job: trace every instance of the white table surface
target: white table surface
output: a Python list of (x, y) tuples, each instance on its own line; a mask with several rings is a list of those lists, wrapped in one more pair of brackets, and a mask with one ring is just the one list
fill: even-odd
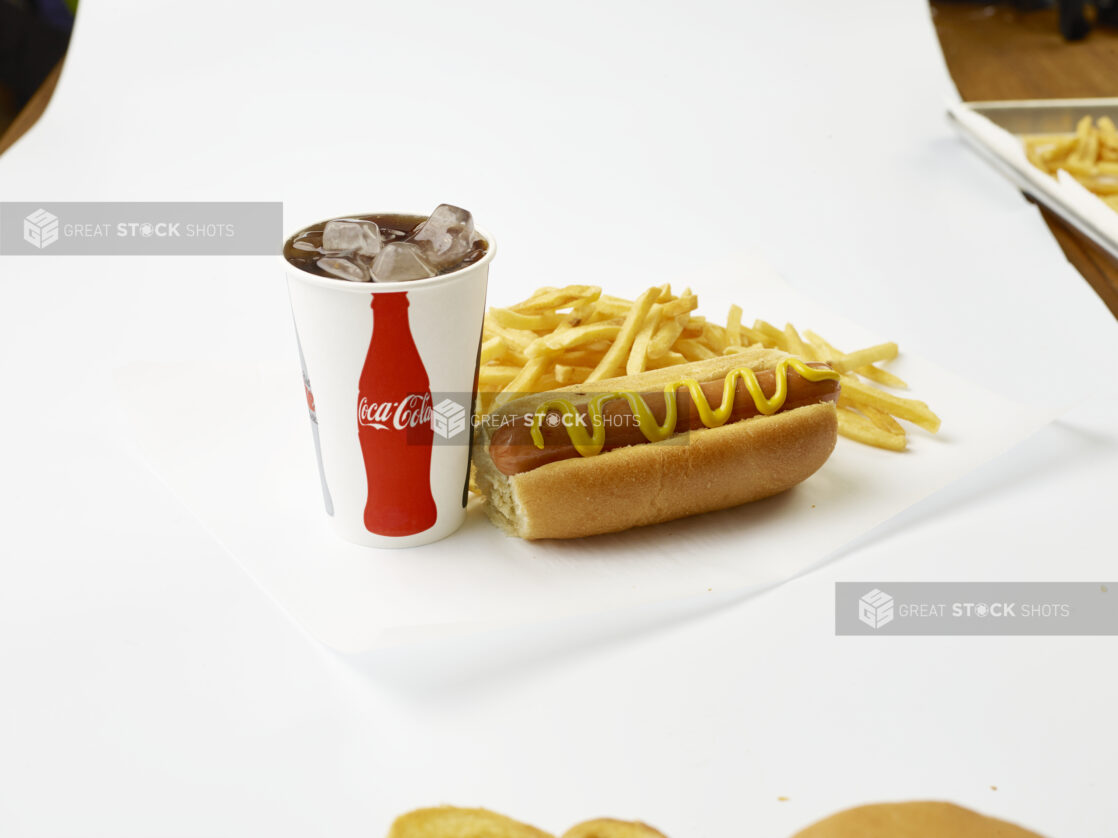
[[(923, 2), (569, 3), (547, 7), (507, 2), (407, 4), (84, 1), (62, 81), (43, 120), (0, 160), (0, 200), (284, 200), (289, 224), (358, 208), (426, 208), (446, 199), (470, 207), (501, 240), (490, 295), (506, 302), (539, 285), (587, 278), (623, 293), (668, 280), (744, 247), (756, 248), (794, 284), (865, 326), (1005, 395), (1032, 401), (1042, 389), (1068, 401), (1062, 420), (844, 550), (822, 569), (750, 599), (673, 605), (342, 659), (302, 635), (210, 539), (135, 451), (108, 386), (114, 368), (138, 360), (294, 360), (286, 302), (273, 261), (255, 258), (0, 257), (0, 445), (0, 836), (378, 835), (405, 809), (441, 802), (488, 806), (556, 831), (590, 816), (642, 817), (674, 837), (744, 834), (782, 838), (827, 812), (876, 799), (945, 798), (1020, 822), (1049, 836), (1108, 836), (1117, 817), (1114, 638), (834, 638), (834, 580), (1112, 580), (1118, 388), (1102, 368), (1118, 349), (1115, 321), (1064, 259), (1032, 207), (952, 136), (942, 114), (951, 90)], [(713, 278), (707, 305), (736, 295)]]

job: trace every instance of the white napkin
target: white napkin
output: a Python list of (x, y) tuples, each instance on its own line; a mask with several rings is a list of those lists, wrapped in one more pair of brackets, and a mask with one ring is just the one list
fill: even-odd
[(327, 529), (299, 372), (293, 361), (273, 365), (201, 363), (129, 365), (116, 373), (119, 396), (150, 464), (267, 593), (315, 638), (338, 651), (352, 653), (428, 638), (619, 609), (653, 601), (732, 591), (757, 591), (816, 567), (840, 547), (1030, 435), (1053, 417), (1001, 398), (922, 359), (904, 354), (904, 335), (872, 335), (804, 298), (757, 260), (742, 259), (718, 272), (736, 271), (749, 322), (756, 317), (815, 331), (847, 350), (889, 339), (899, 341), (903, 355), (889, 367), (909, 382), (912, 396), (928, 402), (944, 421), (937, 437), (912, 428), (909, 451), (900, 454), (874, 449), (843, 439), (829, 462), (807, 482), (780, 496), (739, 508), (612, 535), (565, 542), (526, 542), (505, 536), (489, 524), (475, 499), (464, 528), (443, 542), (409, 550), (379, 551), (341, 542)]

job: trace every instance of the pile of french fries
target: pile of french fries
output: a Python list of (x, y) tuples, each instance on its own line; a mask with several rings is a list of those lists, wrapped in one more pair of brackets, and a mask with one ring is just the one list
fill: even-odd
[(1054, 177), (1059, 169), (1064, 169), (1089, 190), (1098, 196), (1113, 209), (1118, 210), (1118, 128), (1110, 118), (1103, 117), (1094, 122), (1090, 116), (1085, 116), (1078, 122), (1075, 134), (1033, 135), (1024, 138), (1026, 154), (1031, 163)]
[(887, 343), (845, 353), (810, 330), (801, 335), (791, 323), (780, 329), (760, 319), (750, 327), (742, 325), (742, 307), (732, 305), (724, 325), (694, 314), (699, 301), (689, 288), (675, 296), (669, 285), (649, 288), (634, 301), (604, 294), (599, 287), (576, 285), (563, 288), (543, 287), (522, 302), (505, 308), (491, 308), (485, 318), (479, 379), (479, 408), (485, 413), (516, 396), (682, 364), (738, 352), (751, 344), (780, 349), (810, 362), (826, 362), (841, 374), (842, 392), (837, 406), (840, 434), (871, 446), (899, 451), (907, 447), (907, 435), (898, 418), (934, 433), (941, 421), (923, 402), (897, 396), (881, 388), (906, 389), (905, 381), (876, 365), (897, 357), (897, 344)]

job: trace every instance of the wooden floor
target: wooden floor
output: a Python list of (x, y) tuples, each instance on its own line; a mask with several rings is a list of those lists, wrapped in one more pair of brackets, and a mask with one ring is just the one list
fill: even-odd
[[(963, 100), (980, 100), (1118, 96), (1118, 30), (1097, 29), (1083, 41), (1069, 45), (1060, 37), (1054, 10), (1021, 12), (1008, 5), (931, 0), (931, 12), (950, 73)], [(1064, 254), (1118, 317), (1118, 262), (1045, 208), (1038, 207)], [(1, 154), (39, 118), (51, 96), (62, 65), (58, 65), (29, 104), (0, 135)]]
[(1055, 9), (1021, 12), (1009, 6), (932, 0), (932, 14), (947, 64), (962, 98), (966, 100), (1095, 97), (1118, 96), (1118, 30), (1099, 28), (1081, 42), (1066, 43), (1059, 34)]
[[(1118, 29), (1096, 29), (1083, 41), (1068, 44), (1060, 37), (1055, 9), (1022, 12), (1005, 5), (988, 5), (932, 0), (932, 13), (947, 65), (963, 100), (978, 100), (1092, 97), (1118, 96)], [(1067, 257), (1118, 318), (1118, 261), (1044, 207), (1038, 209)]]

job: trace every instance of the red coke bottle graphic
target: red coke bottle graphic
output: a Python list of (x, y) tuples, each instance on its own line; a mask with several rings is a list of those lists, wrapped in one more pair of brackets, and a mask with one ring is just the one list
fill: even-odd
[(367, 475), (368, 493), (364, 516), (365, 527), (371, 533), (388, 536), (405, 536), (425, 531), (436, 523), (437, 511), (429, 483), (433, 436), (429, 379), (410, 330), (407, 291), (372, 294), (373, 332), (358, 388), (358, 433)]

